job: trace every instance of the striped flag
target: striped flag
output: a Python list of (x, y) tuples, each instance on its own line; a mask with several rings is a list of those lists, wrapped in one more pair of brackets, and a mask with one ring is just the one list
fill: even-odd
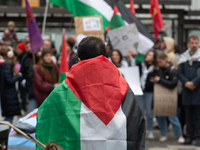
[(138, 46), (139, 53), (143, 55), (144, 55), (152, 48), (154, 44), (154, 40), (146, 28), (140, 21), (129, 9), (125, 7), (124, 2), (123, 4), (120, 0), (116, 2), (117, 5), (124, 21), (126, 25), (133, 23), (135, 23), (138, 29), (139, 33), (140, 42)]
[(93, 16), (97, 15), (102, 16), (102, 18), (104, 30), (105, 32), (105, 29), (110, 21), (112, 19), (114, 10), (112, 8), (106, 1), (102, 0), (50, 0), (49, 2), (54, 4), (55, 5), (63, 7), (70, 11), (74, 16)]
[(62, 48), (61, 60), (60, 71), (60, 83), (66, 79), (66, 75), (69, 70), (68, 62), (67, 57), (66, 41), (65, 36), (65, 32), (63, 29), (63, 33)]
[(107, 31), (111, 31), (110, 30), (124, 26), (125, 26), (124, 21), (119, 10), (117, 6), (115, 4), (114, 8), (114, 12), (113, 16), (106, 29)]
[[(123, 26), (124, 25), (128, 25), (132, 23), (136, 23), (139, 33), (140, 42), (138, 46), (139, 53), (137, 61), (137, 63), (139, 63), (147, 52), (148, 51), (152, 48), (154, 44), (154, 40), (145, 27), (128, 8), (125, 7), (124, 3), (123, 3), (119, 0), (50, 0), (50, 2), (56, 5), (61, 6), (65, 8), (71, 12), (74, 16), (90, 16), (101, 15), (103, 19), (103, 23), (104, 31), (112, 29)], [(122, 21), (123, 18), (123, 23)]]
[[(56, 87), (46, 100), (43, 103), (38, 110), (37, 117), (36, 138), (43, 143), (46, 144), (50, 141), (55, 141), (65, 149), (68, 150), (129, 150), (133, 149), (138, 150), (145, 150), (145, 122), (141, 112), (132, 92), (124, 78), (120, 74), (118, 70), (108, 59), (103, 56), (99, 56), (91, 59), (85, 60), (74, 65), (67, 74), (66, 80)], [(37, 150), (41, 150), (41, 148), (37, 146)]]

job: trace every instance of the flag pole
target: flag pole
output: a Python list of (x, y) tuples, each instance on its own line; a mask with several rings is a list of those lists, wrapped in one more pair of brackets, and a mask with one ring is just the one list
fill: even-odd
[(49, 0), (46, 0), (46, 4), (45, 9), (43, 21), (42, 34), (42, 38), (44, 35), (45, 31), (46, 21), (48, 9)]

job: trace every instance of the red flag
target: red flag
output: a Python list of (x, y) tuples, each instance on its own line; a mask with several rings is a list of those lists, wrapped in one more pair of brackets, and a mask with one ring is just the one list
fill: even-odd
[(149, 13), (152, 14), (153, 19), (154, 23), (153, 22), (154, 27), (155, 39), (157, 40), (159, 33), (160, 30), (164, 28), (164, 25), (161, 13), (159, 6), (159, 4), (158, 0), (151, 0), (150, 3), (151, 6), (150, 9)]
[(63, 39), (62, 43), (63, 41), (62, 46), (62, 53), (61, 58), (60, 73), (60, 82), (61, 82), (66, 79), (66, 74), (69, 70), (67, 56), (66, 42), (65, 35), (65, 31), (63, 31)]
[(132, 13), (135, 14), (134, 1), (132, 0), (130, 0), (130, 8), (129, 8)]

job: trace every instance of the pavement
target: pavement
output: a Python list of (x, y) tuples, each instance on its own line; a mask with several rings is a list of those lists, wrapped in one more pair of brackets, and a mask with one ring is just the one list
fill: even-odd
[[(193, 145), (187, 146), (180, 144), (177, 142), (177, 139), (174, 134), (172, 127), (169, 127), (168, 138), (169, 139), (165, 142), (159, 142), (159, 139), (161, 135), (160, 132), (160, 130), (154, 130), (154, 135), (155, 139), (154, 140), (150, 140), (146, 138), (146, 143), (145, 141), (146, 146), (146, 150), (200, 150), (200, 147), (198, 147), (194, 146), (194, 142)], [(148, 131), (147, 134), (148, 136)]]

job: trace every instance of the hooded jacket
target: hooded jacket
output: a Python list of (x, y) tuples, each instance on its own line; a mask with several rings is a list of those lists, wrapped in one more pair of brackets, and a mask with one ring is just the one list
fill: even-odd
[(167, 51), (168, 61), (172, 62), (173, 66), (177, 69), (178, 69), (178, 64), (176, 56), (174, 52), (174, 47), (175, 43), (173, 38), (169, 37), (163, 37), (163, 39), (166, 45)]

